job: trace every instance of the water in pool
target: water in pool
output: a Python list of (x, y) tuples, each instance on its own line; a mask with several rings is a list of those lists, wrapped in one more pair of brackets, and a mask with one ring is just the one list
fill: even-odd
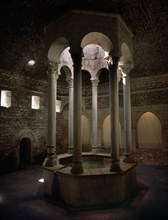
[[(102, 168), (106, 168), (110, 167), (110, 160), (109, 162), (105, 161), (107, 162), (100, 160), (101, 161), (97, 160), (99, 161), (83, 161), (82, 164), (84, 169), (91, 169)], [(72, 164), (72, 163), (68, 165), (70, 166), (74, 165)]]

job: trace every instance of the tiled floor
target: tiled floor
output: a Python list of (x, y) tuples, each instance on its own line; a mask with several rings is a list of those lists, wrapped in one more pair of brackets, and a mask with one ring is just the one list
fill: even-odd
[(42, 191), (43, 183), (37, 181), (44, 176), (42, 174), (42, 169), (40, 166), (34, 165), (23, 170), (0, 176), (0, 220), (7, 220), (11, 219), (20, 220), (59, 220), (68, 220), (72, 219), (77, 220), (137, 220), (151, 219), (168, 220), (168, 167), (162, 167), (146, 165), (137, 165), (137, 181), (141, 186), (136, 196), (130, 199), (118, 207), (112, 207), (105, 209), (83, 211), (74, 213), (68, 211), (55, 202), (43, 196)]

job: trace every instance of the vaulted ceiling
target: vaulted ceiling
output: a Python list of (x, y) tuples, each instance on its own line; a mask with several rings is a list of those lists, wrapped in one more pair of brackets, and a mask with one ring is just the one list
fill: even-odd
[(31, 54), (35, 54), (35, 58), (39, 61), (38, 69), (42, 69), (45, 67), (45, 63), (43, 39), (43, 27), (54, 19), (67, 12), (72, 9), (82, 9), (86, 10), (104, 12), (119, 13), (131, 28), (134, 35), (133, 41), (134, 51), (134, 59), (135, 67), (132, 74), (134, 76), (142, 76), (168, 73), (168, 30), (167, 26), (168, 22), (168, 4), (167, 0), (78, 0), (80, 1), (69, 0), (0, 0), (0, 7), (0, 68), (9, 69), (19, 66), (23, 68), (29, 56), (31, 59)]

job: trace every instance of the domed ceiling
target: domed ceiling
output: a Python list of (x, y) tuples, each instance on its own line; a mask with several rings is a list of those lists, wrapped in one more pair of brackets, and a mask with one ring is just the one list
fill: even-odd
[(43, 27), (56, 18), (72, 9), (77, 9), (93, 11), (117, 13), (121, 15), (127, 24), (131, 28), (134, 35), (133, 41), (134, 53), (134, 68), (131, 74), (132, 77), (163, 74), (168, 72), (168, 30), (167, 26), (168, 22), (168, 0), (78, 0), (80, 1), (69, 0), (0, 0), (0, 7), (0, 68), (10, 70), (14, 68), (17, 68), (21, 70), (27, 71), (26, 66), (27, 61), (32, 57), (37, 60), (37, 65), (32, 71), (36, 72), (37, 71), (45, 72), (46, 64), (46, 57), (44, 56)]

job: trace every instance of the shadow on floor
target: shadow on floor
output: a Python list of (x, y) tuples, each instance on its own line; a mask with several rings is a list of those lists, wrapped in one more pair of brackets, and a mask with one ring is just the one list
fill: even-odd
[(168, 218), (167, 206), (168, 202), (168, 167), (154, 166), (138, 164), (137, 167), (137, 181), (138, 185), (137, 190), (130, 198), (119, 206), (99, 208), (96, 210), (84, 210), (76, 212), (71, 209), (65, 209), (62, 205), (57, 202), (43, 196), (43, 183), (39, 182), (39, 179), (43, 178), (43, 171), (41, 167), (37, 165), (30, 166), (23, 170), (21, 170), (8, 174), (0, 176), (0, 219), (3, 220), (15, 219), (20, 220), (53, 220), (68, 220), (72, 219), (77, 220), (131, 220), (156, 219), (167, 220)]

